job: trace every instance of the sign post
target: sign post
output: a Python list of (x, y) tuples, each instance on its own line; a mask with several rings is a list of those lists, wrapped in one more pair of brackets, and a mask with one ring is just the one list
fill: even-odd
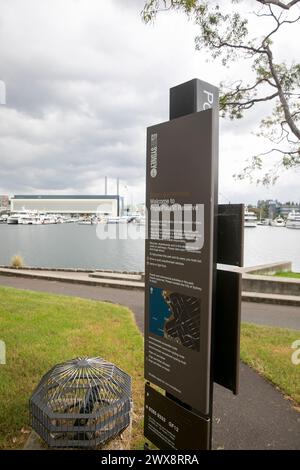
[[(162, 431), (157, 420), (155, 426), (149, 409), (163, 415), (162, 410), (156, 410), (151, 401), (155, 400), (157, 406), (165, 401), (165, 409), (179, 407), (183, 414), (193, 413), (202, 424), (199, 428), (197, 449), (210, 448), (212, 404), (212, 340), (213, 302), (216, 278), (216, 229), (215, 218), (217, 203), (218, 159), (218, 89), (197, 79), (170, 90), (170, 121), (148, 128), (147, 139), (147, 159), (146, 204), (148, 216), (148, 230), (146, 244), (145, 283), (145, 379), (166, 391), (167, 396), (154, 400), (157, 395), (146, 389), (145, 418), (145, 435), (161, 447)], [(179, 437), (170, 448), (188, 448), (174, 445), (184, 441)], [(196, 112), (186, 111), (196, 104), (202, 111)], [(173, 397), (173, 407), (168, 406)]]
[[(243, 205), (218, 205), (218, 89), (211, 84), (195, 79), (170, 89), (170, 121), (150, 127), (147, 131), (147, 157), (146, 204), (148, 219), (145, 259), (145, 378), (148, 382), (145, 389), (145, 436), (161, 449), (210, 449), (212, 439), (213, 383), (217, 382), (237, 395), (239, 384), (239, 350), (241, 291), (241, 273), (235, 268), (243, 265)], [(155, 390), (150, 383), (160, 387), (164, 393)]]

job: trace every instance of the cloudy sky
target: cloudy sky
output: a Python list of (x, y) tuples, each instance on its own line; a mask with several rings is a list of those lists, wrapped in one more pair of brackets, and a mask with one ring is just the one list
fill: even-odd
[[(68, 194), (101, 194), (104, 190), (104, 175), (109, 177), (109, 191), (116, 192), (116, 176), (121, 178), (121, 193), (136, 202), (144, 201), (145, 147), (145, 128), (168, 119), (168, 95), (170, 87), (196, 77), (217, 85), (222, 79), (239, 78), (242, 65), (236, 64), (226, 70), (217, 62), (212, 60), (203, 52), (195, 51), (194, 40), (197, 30), (182, 14), (162, 13), (154, 25), (143, 25), (140, 15), (144, 0), (0, 0), (0, 79), (6, 82), (7, 104), (0, 107), (0, 194), (61, 193)], [(254, 151), (269, 150), (269, 144), (253, 135), (260, 118), (266, 113), (263, 105), (249, 114), (244, 120), (234, 123), (222, 120), (220, 138), (220, 173), (219, 182), (221, 202), (256, 202), (258, 198), (278, 198), (282, 200), (300, 200), (299, 172), (284, 172), (276, 186), (269, 189), (234, 180), (232, 175), (243, 167), (246, 159)], [(281, 37), (276, 47), (277, 59), (299, 59), (298, 42), (294, 41), (296, 30), (289, 27)]]

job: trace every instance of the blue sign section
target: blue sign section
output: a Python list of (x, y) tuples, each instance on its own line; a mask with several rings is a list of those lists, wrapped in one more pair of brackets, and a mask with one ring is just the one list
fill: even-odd
[(163, 289), (155, 287), (150, 287), (150, 293), (149, 300), (150, 304), (149, 327), (150, 332), (159, 336), (164, 337), (164, 328), (166, 320), (170, 317), (171, 313), (170, 309), (164, 298), (163, 293)]

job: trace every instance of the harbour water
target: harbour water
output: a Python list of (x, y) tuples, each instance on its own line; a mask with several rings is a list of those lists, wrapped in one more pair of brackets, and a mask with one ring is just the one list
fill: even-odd
[[(110, 269), (116, 270), (139, 271), (144, 271), (144, 242), (143, 238), (135, 239), (99, 240), (96, 233), (96, 226), (92, 225), (62, 224), (52, 225), (12, 225), (0, 224), (0, 265), (9, 264), (13, 255), (20, 254), (24, 260), (25, 265), (38, 267), (63, 268)], [(250, 266), (279, 261), (292, 261), (294, 271), (300, 272), (300, 230), (287, 229), (282, 227), (258, 226), (254, 228), (245, 228), (245, 266)]]

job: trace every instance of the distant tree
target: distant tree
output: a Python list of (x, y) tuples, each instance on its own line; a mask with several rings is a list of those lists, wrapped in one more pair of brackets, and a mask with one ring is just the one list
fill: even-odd
[[(220, 106), (221, 116), (233, 119), (241, 119), (247, 111), (262, 102), (274, 102), (272, 113), (261, 121), (258, 135), (267, 137), (272, 143), (269, 151), (251, 156), (247, 165), (240, 174), (234, 175), (239, 179), (247, 178), (258, 183), (269, 184), (276, 181), (282, 168), (286, 169), (300, 167), (300, 67), (299, 63), (276, 62), (274, 55), (274, 39), (279, 31), (300, 20), (300, 0), (281, 1), (277, 0), (252, 0), (253, 13), (257, 18), (257, 22), (269, 17), (273, 26), (260, 38), (255, 37), (255, 31), (250, 31), (248, 17), (232, 7), (228, 14), (228, 8), (230, 4), (244, 4), (250, 6), (247, 0), (161, 0), (146, 0), (141, 18), (147, 23), (155, 20), (157, 14), (162, 11), (176, 10), (184, 12), (199, 26), (199, 34), (195, 39), (196, 49), (206, 48), (211, 54), (212, 58), (220, 58), (224, 66), (239, 59), (245, 59), (254, 78), (252, 83), (245, 83), (242, 79), (229, 84), (220, 83)], [(265, 157), (271, 154), (279, 155), (279, 160), (269, 171), (265, 172), (263, 165)], [(263, 177), (255, 177), (256, 170), (263, 170)], [(294, 41), (300, 41), (296, 36)]]

